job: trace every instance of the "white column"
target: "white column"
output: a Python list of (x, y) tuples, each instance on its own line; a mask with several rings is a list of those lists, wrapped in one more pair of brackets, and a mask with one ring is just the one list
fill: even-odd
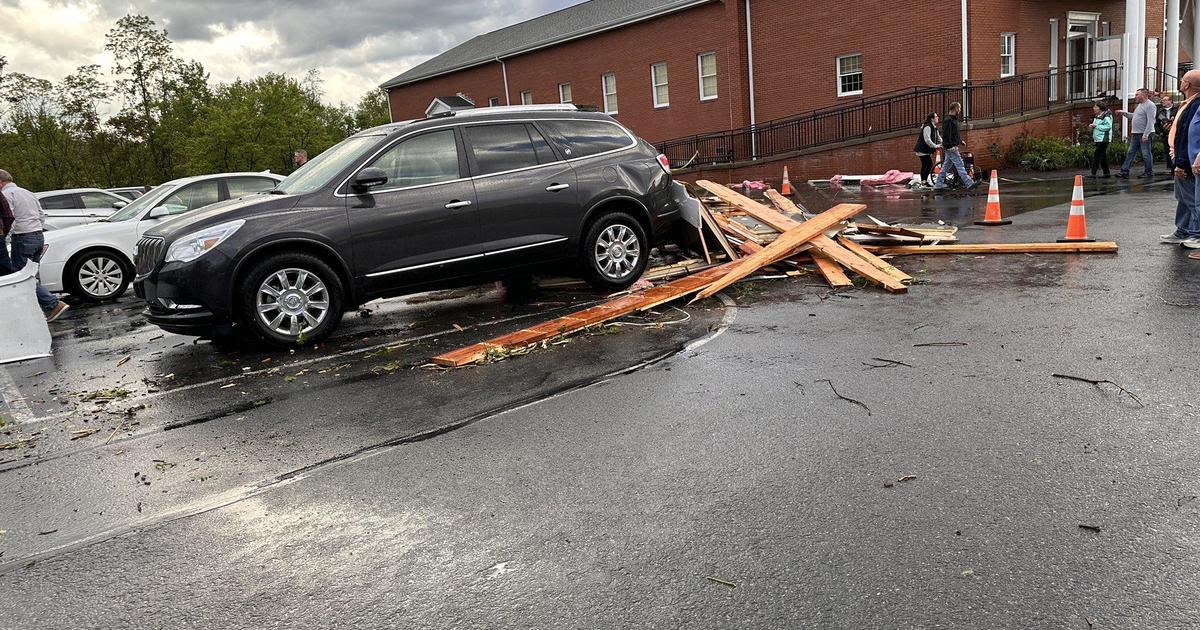
[[(1180, 0), (1166, 0), (1166, 29), (1164, 41), (1164, 72), (1173, 76), (1178, 75), (1178, 61), (1180, 45), (1179, 34), (1180, 10)], [(1177, 85), (1166, 86), (1165, 91), (1173, 92), (1179, 89)]]
[(1126, 85), (1124, 91), (1128, 96), (1132, 97), (1133, 93), (1145, 83), (1145, 0), (1126, 0), (1124, 45), (1126, 49), (1123, 56), (1125, 61), (1124, 77)]
[(1191, 55), (1195, 58), (1200, 52), (1200, 0), (1192, 0), (1192, 9), (1190, 18), (1192, 23), (1192, 28), (1191, 30), (1193, 38)]

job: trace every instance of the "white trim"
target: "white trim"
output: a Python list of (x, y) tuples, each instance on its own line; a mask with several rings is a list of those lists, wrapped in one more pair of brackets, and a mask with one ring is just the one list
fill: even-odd
[[(1014, 32), (1002, 32), (1000, 35), (1001, 39), (1000, 62), (1000, 78), (1006, 78), (1015, 76), (1016, 72), (1016, 52), (1017, 34)], [(1010, 67), (1007, 73), (1004, 70), (1005, 53), (1004, 50), (1007, 42), (1011, 42), (1010, 50), (1007, 56), (1010, 58)]]
[(573, 104), (573, 92), (570, 98), (564, 100), (563, 95), (563, 87), (565, 86), (569, 92), (571, 90), (571, 82), (562, 82), (558, 84), (558, 92), (560, 100), (560, 104)]
[[(703, 72), (703, 67), (702, 58), (709, 55), (713, 55), (715, 67), (717, 61), (716, 57), (717, 55), (716, 51), (710, 51), (697, 54), (698, 87), (699, 97), (699, 101), (709, 101), (718, 99), (720, 89), (715, 87), (716, 92), (710, 96), (705, 96), (704, 91), (704, 80), (706, 77)], [(753, 68), (752, 64), (752, 60), (748, 55), (748, 62), (751, 73)], [(715, 80), (719, 74), (714, 68), (714, 72), (711, 76)], [(751, 93), (750, 97), (753, 102), (753, 94)]]
[(841, 60), (856, 57), (860, 57), (860, 67), (857, 74), (861, 75), (861, 81), (865, 87), (865, 69), (861, 61), (862, 53), (852, 53), (836, 57), (835, 62), (835, 71), (837, 86), (837, 96), (840, 97), (863, 95), (863, 88), (857, 90), (843, 91), (842, 84), (842, 80), (843, 76), (850, 76), (854, 73), (843, 75), (842, 72)]
[[(969, 52), (968, 29), (968, 0), (961, 0), (960, 18), (961, 26), (961, 52), (962, 80), (964, 87), (969, 79)], [(964, 107), (967, 107), (966, 94), (966, 90), (964, 89), (963, 99)]]
[[(667, 62), (658, 62), (650, 65), (652, 96), (653, 105), (655, 109), (664, 108), (669, 107), (670, 102), (669, 91), (669, 75), (662, 84), (658, 84), (655, 69), (660, 66), (663, 68), (664, 74), (668, 74)], [(658, 89), (660, 85), (667, 88), (667, 100), (661, 103), (658, 98)]]
[[(533, 94), (531, 90), (527, 90), (520, 93), (522, 105), (533, 105)], [(528, 102), (526, 102), (526, 96), (528, 96)]]
[(616, 109), (609, 110), (608, 96), (609, 95), (606, 78), (612, 77), (613, 87), (613, 91), (611, 94), (615, 99), (617, 96), (616, 75), (612, 72), (602, 74), (602, 89), (603, 111), (605, 114), (612, 115), (618, 114), (619, 107), (619, 99), (617, 104), (618, 106)]
[(493, 256), (520, 250), (554, 244), (567, 241), (568, 237), (561, 237), (556, 239), (498, 250), (450, 259), (445, 259), (402, 268), (365, 274), (365, 276), (371, 278), (436, 266)]
[(502, 65), (502, 74), (504, 86), (505, 100), (505, 105), (511, 105), (508, 81), (506, 68), (506, 64), (498, 56), (494, 59)]
[[(638, 139), (628, 129), (616, 122), (589, 118), (585, 119), (575, 118), (527, 118), (525, 119), (506, 119), (490, 121), (471, 121), (411, 131), (397, 137), (380, 148), (363, 160), (332, 190), (335, 197), (346, 198), (410, 190), (496, 176), (562, 163), (568, 163), (605, 156), (637, 147)], [(364, 191), (360, 193), (346, 194), (340, 192), (355, 174), (383, 153), (409, 137), (422, 133), (475, 125), (554, 121), (559, 120), (573, 121), (582, 120), (593, 120), (616, 127), (630, 140), (630, 144), (619, 148), (581, 157), (573, 157), (547, 164), (541, 164), (484, 175), (463, 177), (458, 179), (406, 187)]]

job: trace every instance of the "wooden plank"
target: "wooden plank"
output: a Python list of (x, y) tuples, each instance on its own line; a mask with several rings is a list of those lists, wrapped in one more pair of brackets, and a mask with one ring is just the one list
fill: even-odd
[(834, 227), (861, 210), (862, 206), (851, 204), (839, 204), (803, 223), (796, 223), (796, 226), (784, 232), (773, 242), (762, 250), (747, 257), (734, 262), (728, 273), (701, 291), (695, 300), (709, 297), (724, 288), (766, 266), (795, 254), (799, 247), (820, 237), (829, 240), (823, 232)]
[(924, 233), (897, 226), (880, 226), (872, 224), (854, 223), (859, 231), (878, 234), (906, 236), (924, 240), (926, 235)]
[(830, 287), (837, 288), (853, 286), (853, 283), (840, 266), (831, 258), (818, 250), (809, 250), (818, 272)]
[(491, 349), (508, 350), (517, 349), (561, 335), (569, 334), (639, 310), (646, 310), (697, 291), (729, 273), (740, 261), (732, 261), (654, 288), (617, 297), (607, 302), (528, 328), (436, 356), (432, 360), (435, 364), (447, 367), (458, 367), (482, 361)]
[(786, 215), (797, 214), (804, 216), (806, 213), (792, 201), (774, 189), (767, 189), (764, 194), (773, 204), (780, 211)]
[(767, 242), (744, 226), (739, 223), (730, 220), (720, 214), (712, 216), (722, 230), (739, 239), (761, 245), (765, 245)]
[(979, 254), (1062, 253), (1115, 253), (1119, 250), (1116, 242), (1096, 242), (1092, 243), (1012, 243), (966, 244), (879, 247), (866, 245), (865, 249), (879, 255), (934, 254)]
[(826, 236), (822, 235), (816, 238), (812, 239), (811, 243), (816, 250), (828, 255), (840, 264), (860, 275), (894, 293), (906, 293), (908, 288), (905, 284), (871, 265), (854, 253), (838, 244)]
[(850, 240), (843, 236), (839, 235), (837, 239), (838, 243), (876, 268), (905, 284), (911, 283), (913, 278), (894, 266), (864, 249), (862, 245)]
[[(796, 221), (772, 208), (748, 198), (726, 187), (707, 180), (698, 180), (696, 184), (720, 198), (726, 203), (740, 209), (765, 224), (782, 233), (795, 227), (801, 223)], [(858, 210), (865, 209), (865, 206), (857, 206)]]
[(722, 229), (717, 225), (712, 214), (706, 206), (702, 202), (700, 205), (700, 214), (702, 222), (715, 237), (718, 243), (728, 256), (730, 260), (736, 260), (739, 256), (728, 241)]

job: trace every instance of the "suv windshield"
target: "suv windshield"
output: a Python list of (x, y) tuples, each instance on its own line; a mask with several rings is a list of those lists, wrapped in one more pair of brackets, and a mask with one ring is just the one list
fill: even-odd
[(129, 220), (140, 214), (144, 209), (151, 208), (155, 205), (169, 193), (177, 187), (172, 184), (165, 184), (157, 187), (133, 201), (118, 211), (106, 218), (105, 221), (110, 222), (117, 222)]
[(376, 145), (383, 135), (372, 135), (351, 137), (328, 149), (306, 163), (281, 182), (275, 189), (276, 194), (303, 194), (317, 190), (325, 186), (352, 162), (360, 158), (367, 151)]

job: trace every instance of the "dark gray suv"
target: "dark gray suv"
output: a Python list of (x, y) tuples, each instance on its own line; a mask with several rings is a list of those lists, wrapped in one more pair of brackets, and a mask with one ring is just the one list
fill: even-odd
[(148, 302), (148, 320), (170, 332), (207, 336), (231, 325), (250, 331), (272, 344), (287, 345), (316, 341), (331, 333), (344, 313), (372, 299), (511, 277), (549, 266), (576, 270), (594, 286), (608, 291), (627, 287), (643, 273), (650, 249), (680, 215), (687, 193), (670, 175), (666, 158), (607, 115), (565, 106), (484, 107), (421, 120), (394, 123), (358, 133), (309, 161), (272, 191), (210, 206), (149, 230), (138, 244), (134, 290)]

